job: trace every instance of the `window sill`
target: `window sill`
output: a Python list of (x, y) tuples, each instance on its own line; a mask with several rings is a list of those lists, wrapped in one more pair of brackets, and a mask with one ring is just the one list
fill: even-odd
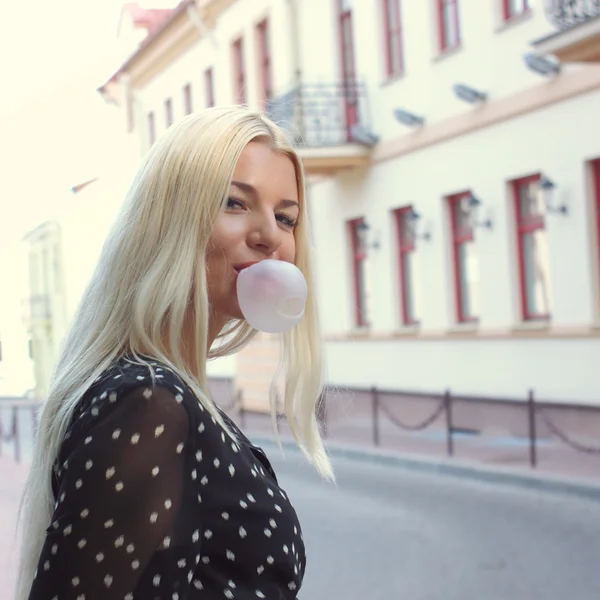
[(404, 70), (399, 73), (391, 75), (387, 75), (383, 80), (380, 85), (380, 87), (384, 88), (392, 85), (404, 79), (406, 75)]
[(469, 333), (476, 333), (479, 329), (479, 320), (475, 320), (466, 322), (456, 323), (445, 331), (449, 335)]
[(416, 323), (403, 325), (397, 329), (392, 332), (392, 338), (398, 338), (417, 336), (420, 332), (421, 326), (420, 322), (414, 322)]
[(348, 338), (366, 338), (370, 336), (371, 332), (370, 326), (357, 326), (352, 329), (348, 334)]
[(550, 331), (550, 318), (546, 319), (543, 319), (524, 321), (514, 326), (512, 329), (513, 332), (542, 331)]
[(506, 20), (502, 20), (501, 24), (495, 28), (494, 33), (498, 34), (517, 26), (524, 22), (530, 20), (533, 16), (533, 12), (530, 8), (524, 12), (520, 14), (510, 18)]
[(441, 62), (449, 58), (454, 56), (459, 53), (463, 50), (462, 44), (456, 46), (445, 50), (440, 50), (437, 55), (433, 57), (432, 62), (436, 63)]

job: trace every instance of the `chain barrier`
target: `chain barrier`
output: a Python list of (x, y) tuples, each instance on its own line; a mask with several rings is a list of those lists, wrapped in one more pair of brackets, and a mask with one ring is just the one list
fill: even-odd
[(600, 447), (594, 447), (586, 446), (573, 440), (566, 434), (560, 430), (558, 428), (538, 405), (536, 407), (536, 411), (550, 431), (554, 435), (567, 445), (573, 449), (580, 452), (590, 454), (600, 454)]
[(387, 406), (383, 402), (379, 401), (379, 407), (391, 422), (396, 426), (407, 431), (419, 431), (427, 428), (435, 421), (436, 421), (445, 409), (445, 401), (442, 399), (439, 405), (431, 415), (418, 424), (414, 425), (408, 425), (402, 422), (390, 412)]

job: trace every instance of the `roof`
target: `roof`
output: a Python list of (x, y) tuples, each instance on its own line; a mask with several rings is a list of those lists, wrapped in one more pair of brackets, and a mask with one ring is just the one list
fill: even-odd
[(173, 9), (147, 9), (140, 7), (137, 2), (128, 2), (123, 5), (122, 14), (129, 14), (131, 17), (136, 27), (142, 27), (147, 29), (149, 35), (155, 32), (173, 11)]
[[(153, 30), (149, 29), (149, 33), (136, 50), (103, 85), (98, 88), (98, 92), (103, 93), (108, 84), (116, 81), (119, 74), (127, 70), (134, 60), (140, 56), (148, 46), (152, 44), (160, 35), (164, 31), (183, 13), (187, 10), (188, 6), (192, 5), (195, 0), (181, 0), (179, 4), (173, 9), (153, 9), (158, 13), (163, 13), (159, 20), (159, 14), (151, 17), (147, 15), (143, 17), (140, 14), (139, 18), (154, 19)], [(137, 4), (131, 3), (125, 6), (136, 6), (138, 10), (143, 10)], [(137, 9), (130, 8), (129, 11)], [(154, 11), (145, 11), (145, 13)]]

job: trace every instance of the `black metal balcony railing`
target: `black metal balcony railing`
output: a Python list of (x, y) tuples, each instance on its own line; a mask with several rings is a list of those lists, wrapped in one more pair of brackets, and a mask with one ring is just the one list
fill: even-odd
[(366, 86), (361, 83), (336, 83), (334, 84), (302, 84), (270, 101), (267, 108), (268, 115), (286, 131), (297, 145), (308, 147), (320, 147), (337, 146), (357, 142), (355, 135), (356, 127), (368, 132), (369, 126)]
[(600, 16), (600, 0), (546, 0), (546, 13), (550, 21), (560, 29), (565, 29), (581, 23), (593, 18)]

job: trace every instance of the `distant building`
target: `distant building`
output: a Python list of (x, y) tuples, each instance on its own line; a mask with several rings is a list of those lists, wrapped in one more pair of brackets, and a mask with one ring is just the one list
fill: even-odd
[[(411, 2), (400, 0), (185, 0), (149, 28), (135, 51), (100, 89), (106, 99), (123, 107), (124, 126), (143, 155), (161, 133), (185, 114), (214, 104), (244, 103), (266, 111), (286, 127), (299, 146), (310, 181), (310, 202), (318, 260), (318, 289), (321, 316), (326, 335), (329, 379), (333, 384), (433, 391), (451, 387), (456, 393), (523, 398), (531, 387), (543, 398), (600, 403), (600, 371), (595, 363), (600, 347), (600, 119), (600, 10), (593, 1), (455, 0)], [(276, 358), (265, 336), (238, 359), (236, 381), (259, 404), (265, 394), (265, 375)], [(129, 23), (146, 23), (145, 15), (128, 5)]]

